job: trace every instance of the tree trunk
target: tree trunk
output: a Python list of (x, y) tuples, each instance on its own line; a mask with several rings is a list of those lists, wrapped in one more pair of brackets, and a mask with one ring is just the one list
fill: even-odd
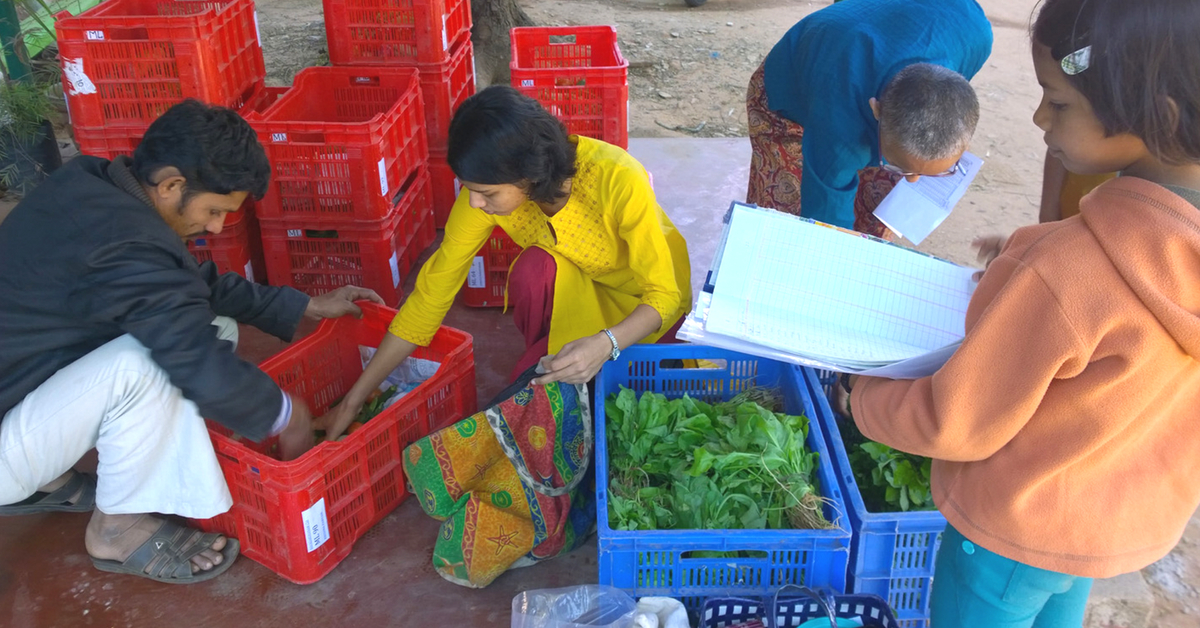
[(531, 26), (533, 22), (519, 5), (518, 0), (470, 0), (473, 20), (472, 38), (476, 63), (477, 80), (480, 88), (495, 84), (508, 84), (510, 79), (509, 65), (511, 57), (509, 32), (511, 28), (519, 26)]

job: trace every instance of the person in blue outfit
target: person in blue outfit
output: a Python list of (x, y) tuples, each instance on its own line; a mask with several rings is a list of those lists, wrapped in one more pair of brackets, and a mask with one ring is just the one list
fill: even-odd
[(747, 201), (884, 238), (891, 234), (871, 213), (900, 178), (953, 175), (974, 131), (979, 116), (978, 100), (969, 82), (990, 55), (993, 33), (982, 8), (973, 0), (846, 0), (819, 10), (799, 22), (776, 44), (750, 81), (746, 98), (752, 153)]

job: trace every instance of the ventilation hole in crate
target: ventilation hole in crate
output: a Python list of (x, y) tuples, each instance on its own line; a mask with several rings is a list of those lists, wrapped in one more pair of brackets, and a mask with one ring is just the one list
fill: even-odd
[(337, 546), (341, 546), (353, 539), (360, 528), (368, 522), (368, 513), (364, 512), (368, 507), (366, 495), (360, 495), (330, 516), (330, 527), (331, 535)]

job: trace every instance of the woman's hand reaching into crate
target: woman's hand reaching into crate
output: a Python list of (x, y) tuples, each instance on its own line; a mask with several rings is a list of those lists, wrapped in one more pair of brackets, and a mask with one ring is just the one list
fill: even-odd
[(375, 291), (355, 286), (342, 286), (330, 292), (311, 298), (305, 312), (305, 316), (314, 319), (337, 318), (349, 314), (357, 318), (362, 319), (362, 310), (354, 301), (364, 300), (387, 306), (385, 302)]

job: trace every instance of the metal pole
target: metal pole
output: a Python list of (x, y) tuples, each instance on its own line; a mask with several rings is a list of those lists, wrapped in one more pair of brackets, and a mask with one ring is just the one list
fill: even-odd
[(16, 7), (16, 0), (0, 0), (0, 41), (3, 45), (3, 51), (4, 63), (8, 71), (7, 79), (16, 81), (25, 80), (30, 74), (29, 58), (25, 48)]

